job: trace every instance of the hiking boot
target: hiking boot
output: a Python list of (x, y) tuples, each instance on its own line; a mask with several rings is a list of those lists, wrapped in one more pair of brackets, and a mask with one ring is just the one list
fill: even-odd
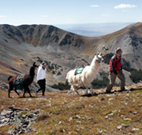
[(106, 90), (107, 95), (108, 94), (112, 92), (111, 91)]
[(119, 91), (120, 92), (125, 91), (127, 89), (124, 88)]
[(35, 91), (35, 96), (38, 97), (38, 93), (39, 92)]

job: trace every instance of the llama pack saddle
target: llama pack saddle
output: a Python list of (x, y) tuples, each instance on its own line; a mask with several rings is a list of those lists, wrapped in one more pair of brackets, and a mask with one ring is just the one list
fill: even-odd
[(14, 85), (16, 89), (22, 89), (23, 88), (23, 84), (24, 80), (23, 79), (24, 75), (21, 75), (17, 76), (17, 77), (14, 82)]
[(80, 69), (76, 69), (75, 74), (76, 75), (81, 74), (83, 72), (84, 68), (78, 68)]

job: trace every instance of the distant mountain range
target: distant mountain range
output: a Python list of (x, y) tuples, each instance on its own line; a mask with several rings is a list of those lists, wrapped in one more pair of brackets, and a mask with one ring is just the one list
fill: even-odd
[[(25, 74), (29, 72), (29, 68), (35, 60), (39, 65), (42, 60), (47, 61), (47, 81), (48, 85), (52, 85), (56, 83), (60, 82), (64, 83), (66, 74), (70, 69), (81, 67), (83, 65), (88, 65), (91, 61), (96, 52), (101, 52), (105, 56), (106, 54), (113, 53), (116, 47), (121, 47), (123, 51), (123, 58), (129, 63), (131, 68), (133, 68), (137, 70), (142, 69), (142, 23), (135, 23), (113, 33), (104, 36), (98, 37), (91, 37), (83, 36), (72, 33), (66, 31), (53, 26), (45, 25), (29, 25), (13, 26), (5, 24), (0, 26), (0, 81), (7, 83), (7, 77), (10, 75)], [(99, 70), (107, 72), (108, 70), (108, 65), (103, 63)], [(133, 83), (129, 76), (129, 71), (126, 71), (127, 81), (128, 85)]]
[(122, 22), (118, 23), (97, 23), (81, 24), (66, 24), (54, 25), (57, 26), (59, 28), (63, 29), (76, 34), (85, 36), (94, 37), (103, 36), (117, 31), (131, 24), (134, 24), (134, 22), (130, 22), (124, 23), (125, 22), (121, 23)]

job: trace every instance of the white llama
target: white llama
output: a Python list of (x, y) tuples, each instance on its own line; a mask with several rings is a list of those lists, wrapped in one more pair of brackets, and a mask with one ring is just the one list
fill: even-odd
[(67, 74), (66, 78), (71, 86), (71, 89), (69, 90), (73, 90), (72, 91), (77, 93), (79, 95), (78, 91), (77, 91), (79, 87), (84, 86), (87, 90), (86, 89), (86, 94), (88, 94), (88, 91), (89, 87), (92, 93), (93, 96), (93, 91), (91, 82), (92, 83), (94, 79), (94, 77), (95, 77), (97, 73), (101, 62), (105, 61), (104, 60), (101, 55), (101, 53), (100, 53), (96, 55), (95, 55), (92, 61), (90, 66), (86, 66), (82, 72), (83, 73), (75, 75), (76, 69), (72, 70), (70, 70)]

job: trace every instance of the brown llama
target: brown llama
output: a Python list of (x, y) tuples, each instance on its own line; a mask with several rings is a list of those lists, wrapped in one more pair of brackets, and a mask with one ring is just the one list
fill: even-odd
[[(20, 90), (24, 89), (23, 97), (25, 97), (25, 94), (27, 90), (31, 98), (33, 96), (31, 94), (28, 86), (32, 83), (34, 78), (35, 72), (35, 68), (38, 67), (35, 63), (34, 61), (32, 68), (31, 66), (29, 74), (23, 75), (24, 76), (20, 79), (22, 79), (22, 83), (20, 84), (16, 84), (15, 82), (17, 78), (18, 80), (18, 76), (13, 76), (15, 77), (9, 76), (8, 79), (9, 87), (8, 92), (8, 96), (10, 99), (10, 94), (11, 90), (13, 90), (14, 88), (14, 90), (17, 94), (18, 96), (19, 94), (17, 91), (17, 89), (22, 89)], [(19, 88), (16, 86), (21, 86)]]

